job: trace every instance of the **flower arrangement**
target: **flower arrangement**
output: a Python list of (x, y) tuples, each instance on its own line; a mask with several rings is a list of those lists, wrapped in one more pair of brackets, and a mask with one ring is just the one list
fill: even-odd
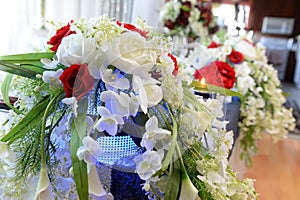
[(213, 33), (216, 31), (217, 27), (215, 19), (212, 14), (211, 9), (211, 2), (207, 1), (187, 0), (180, 0), (178, 1), (166, 1), (160, 13), (160, 18), (164, 25), (169, 31), (171, 35), (176, 35), (187, 36), (193, 39), (199, 38), (203, 38), (207, 37), (209, 33)]
[(277, 71), (269, 64), (265, 54), (265, 47), (260, 44), (255, 45), (250, 41), (242, 37), (234, 37), (220, 32), (212, 37), (211, 43), (205, 46), (201, 44), (190, 53), (189, 58), (195, 68), (194, 78), (199, 80), (203, 77), (209, 77), (212, 73), (207, 71), (215, 65), (218, 66), (222, 63), (232, 70), (224, 70), (225, 76), (219, 78), (224, 87), (233, 88), (244, 96), (240, 98), (241, 104), (240, 112), (241, 111), (239, 124), (240, 130), (241, 145), (242, 151), (240, 157), (244, 159), (247, 165), (251, 165), (251, 155), (257, 152), (256, 141), (262, 138), (264, 133), (270, 134), (275, 141), (285, 138), (287, 133), (294, 129), (295, 123), (292, 113), (292, 109), (288, 109), (283, 106), (286, 100), (283, 92), (280, 87), (280, 82), (278, 78)]
[[(64, 26), (59, 26), (48, 42), (49, 46), (46, 52), (4, 56), (0, 57), (0, 69), (10, 73), (1, 85), (3, 100), (12, 108), (8, 114), (7, 120), (0, 133), (0, 161), (1, 181), (0, 185), (1, 199), (86, 199), (111, 198), (112, 196), (102, 185), (98, 173), (97, 164), (105, 148), (101, 146), (98, 139), (104, 137), (115, 138), (122, 132), (130, 136), (138, 126), (142, 128), (139, 145), (142, 150), (132, 157), (136, 165), (134, 170), (144, 182), (143, 187), (150, 199), (256, 199), (256, 193), (251, 179), (240, 180), (228, 164), (227, 158), (233, 142), (232, 133), (225, 130), (226, 122), (223, 121), (222, 100), (197, 98), (193, 92), (194, 87), (179, 70), (176, 58), (170, 52), (171, 42), (166, 38), (138, 19), (138, 27), (116, 21), (106, 16), (89, 19), (77, 19)], [(9, 104), (8, 95), (11, 87), (19, 98), (14, 105)], [(237, 94), (230, 91), (224, 90), (228, 94)], [(132, 127), (124, 130), (129, 123)]]

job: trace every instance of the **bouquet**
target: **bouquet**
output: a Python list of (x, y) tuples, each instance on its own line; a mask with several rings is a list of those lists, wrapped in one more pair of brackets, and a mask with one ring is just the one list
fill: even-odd
[[(66, 25), (58, 25), (56, 30), (47, 43), (49, 47), (43, 52), (4, 56), (0, 57), (1, 70), (10, 72), (2, 84), (2, 95), (4, 100), (11, 108), (6, 123), (2, 128), (0, 138), (1, 199), (87, 199), (112, 198), (112, 194), (104, 188), (99, 177), (98, 164), (108, 148), (101, 141), (106, 138), (113, 140), (121, 135), (129, 135), (132, 139), (138, 138), (136, 150), (130, 155), (135, 164), (134, 170), (145, 183), (141, 186), (150, 199), (256, 199), (256, 193), (251, 179), (239, 180), (235, 172), (228, 166), (227, 156), (233, 142), (232, 132), (224, 130), (226, 124), (223, 120), (222, 102), (218, 99), (209, 99), (197, 98), (193, 91), (198, 88), (181, 73), (176, 58), (170, 52), (171, 43), (169, 39), (154, 30), (138, 18), (137, 26), (116, 21), (104, 15), (90, 20), (75, 19)], [(11, 106), (8, 95), (10, 87), (14, 89), (19, 100)], [(228, 95), (238, 94), (227, 90), (219, 90)], [(109, 146), (109, 149), (118, 147)], [(125, 145), (125, 151), (129, 151)]]
[[(250, 41), (242, 37), (234, 37), (220, 32), (212, 37), (211, 43), (205, 46), (201, 44), (190, 53), (189, 58), (194, 68), (194, 78), (200, 81), (202, 77), (206, 78), (207, 82), (218, 85), (223, 85), (227, 88), (233, 88), (244, 96), (240, 98), (241, 106), (240, 111), (241, 111), (239, 124), (240, 130), (241, 145), (242, 151), (240, 157), (244, 159), (247, 165), (251, 165), (251, 155), (257, 152), (256, 141), (262, 138), (264, 133), (270, 134), (275, 141), (285, 138), (288, 132), (293, 130), (295, 126), (295, 120), (292, 114), (292, 109), (288, 109), (283, 105), (286, 101), (284, 92), (281, 90), (277, 72), (272, 65), (269, 65), (265, 53), (265, 47), (260, 44), (255, 45)], [(221, 72), (218, 74), (220, 82), (216, 82), (217, 79), (213, 78), (215, 73), (212, 68), (218, 68)]]
[(160, 18), (164, 25), (169, 31), (171, 35), (176, 35), (187, 36), (193, 39), (199, 38), (203, 38), (207, 37), (210, 33), (214, 33), (217, 29), (216, 21), (211, 11), (211, 2), (207, 1), (202, 1), (193, 0), (189, 1), (185, 0), (181, 0), (177, 1), (166, 1), (160, 13)]

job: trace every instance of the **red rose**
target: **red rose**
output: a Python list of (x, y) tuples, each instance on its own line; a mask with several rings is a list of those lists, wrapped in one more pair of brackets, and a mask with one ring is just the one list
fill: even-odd
[(79, 100), (92, 89), (93, 89), (94, 85), (94, 81), (93, 77), (89, 73), (87, 65), (83, 64), (82, 65), (78, 64), (73, 64), (63, 72), (59, 79), (62, 81), (66, 95), (67, 98), (74, 96), (78, 100)]
[(116, 21), (117, 25), (122, 26), (127, 29), (131, 31), (133, 31), (138, 32), (141, 36), (145, 37), (147, 36), (147, 32), (135, 27), (134, 25), (126, 23), (121, 23), (123, 22)]
[(210, 46), (209, 44), (207, 48), (216, 48), (222, 45), (215, 42), (213, 40), (210, 44)]
[(244, 61), (244, 57), (242, 53), (238, 51), (232, 50), (229, 56), (228, 57), (231, 62), (236, 64), (240, 63)]
[(232, 88), (236, 80), (235, 73), (234, 69), (228, 64), (228, 63), (220, 61), (216, 61), (209, 64), (202, 68), (195, 71), (194, 78), (198, 80), (201, 80), (203, 76), (204, 77), (207, 83), (210, 84), (222, 87), (229, 89)]
[(175, 29), (175, 25), (177, 25), (170, 20), (167, 20), (164, 25), (169, 29), (171, 30)]
[(69, 24), (65, 26), (64, 26), (57, 30), (55, 35), (46, 43), (52, 45), (54, 45), (49, 49), (55, 52), (56, 53), (59, 46), (60, 45), (63, 38), (69, 35), (77, 33), (75, 31), (71, 31), (70, 28), (70, 24)]
[(177, 76), (179, 68), (176, 57), (175, 57), (170, 53), (168, 53), (168, 58), (169, 56), (172, 60), (174, 64), (174, 69), (172, 73), (174, 76)]

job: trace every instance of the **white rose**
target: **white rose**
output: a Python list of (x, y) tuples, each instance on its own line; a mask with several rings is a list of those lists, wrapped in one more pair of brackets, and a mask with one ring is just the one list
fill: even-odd
[(117, 38), (111, 41), (111, 45), (107, 49), (106, 55), (108, 60), (108, 64), (113, 65), (122, 71), (129, 74), (139, 74), (150, 71), (153, 67), (155, 63), (156, 59), (156, 54), (153, 50), (151, 44), (143, 37), (139, 33), (130, 31), (122, 34)]
[(59, 62), (60, 63), (66, 66), (69, 66), (73, 64), (84, 64), (82, 63), (89, 64), (90, 62), (94, 62), (97, 57), (97, 56), (100, 52), (97, 50), (95, 48), (88, 40), (81, 35), (79, 34), (71, 34), (70, 36), (64, 37), (58, 49), (56, 54)]

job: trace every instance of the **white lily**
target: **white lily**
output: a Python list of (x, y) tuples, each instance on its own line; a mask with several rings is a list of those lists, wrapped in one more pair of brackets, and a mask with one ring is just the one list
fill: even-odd
[(193, 184), (186, 173), (186, 172), (182, 174), (181, 189), (180, 193), (179, 200), (200, 200), (200, 197), (198, 195), (198, 191)]
[(163, 95), (161, 87), (160, 87), (156, 84), (160, 83), (156, 80), (152, 78), (147, 79), (149, 80), (144, 80), (142, 79), (138, 76), (133, 75), (133, 81), (132, 79), (133, 88), (134, 92), (138, 93), (137, 98), (143, 112), (146, 113), (147, 113), (147, 108), (158, 104), (162, 99)]
[(117, 134), (118, 124), (124, 124), (124, 122), (121, 116), (116, 114), (112, 114), (107, 108), (100, 106), (97, 110), (101, 117), (97, 122), (95, 125), (95, 129), (96, 128), (100, 131), (106, 131), (111, 135), (113, 136)]
[(103, 197), (107, 195), (107, 194), (103, 187), (101, 183), (97, 172), (96, 167), (95, 165), (88, 165), (88, 178), (89, 194), (91, 194), (97, 197)]
[(101, 93), (100, 100), (103, 102), (105, 102), (105, 106), (112, 114), (116, 114), (121, 116), (121, 117), (135, 116), (138, 110), (139, 105), (136, 97), (134, 96), (131, 97), (127, 94), (122, 92), (119, 94), (116, 93), (112, 91), (105, 91)]
[(40, 173), (40, 175), (36, 192), (35, 199), (36, 200), (54, 200), (54, 198), (51, 192), (50, 185), (50, 181), (47, 172), (46, 167), (42, 167)]
[(82, 140), (82, 142), (83, 146), (79, 147), (77, 151), (77, 156), (79, 160), (84, 160), (87, 164), (92, 165), (93, 165), (97, 162), (98, 158), (99, 155), (103, 153), (103, 152), (100, 147), (99, 143), (89, 136), (85, 136)]

